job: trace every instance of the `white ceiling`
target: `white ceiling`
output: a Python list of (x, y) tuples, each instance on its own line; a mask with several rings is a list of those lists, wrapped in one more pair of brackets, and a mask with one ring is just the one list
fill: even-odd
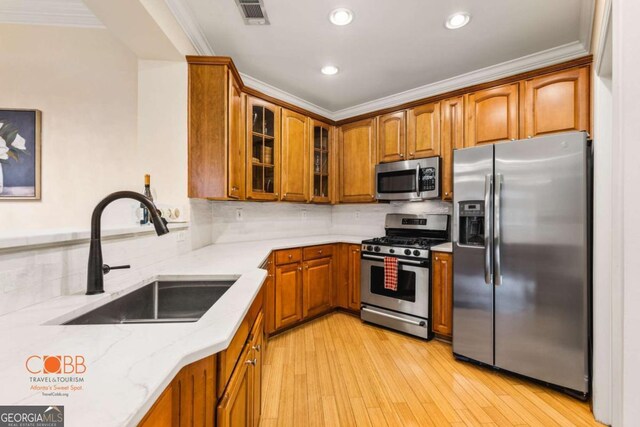
[[(190, 11), (192, 22), (185, 26), (193, 40), (199, 38), (201, 50), (211, 49), (217, 55), (231, 56), (241, 72), (333, 113), (357, 105), (536, 53), (572, 43), (580, 47), (572, 56), (587, 53), (594, 0), (286, 0), (264, 0), (271, 26), (246, 26), (234, 0), (166, 0), (171, 7), (181, 3), (182, 8)], [(329, 12), (336, 7), (349, 7), (356, 16), (350, 25), (343, 27), (333, 26), (328, 19)], [(457, 11), (466, 11), (473, 15), (470, 24), (459, 30), (447, 30), (444, 26), (445, 18)], [(319, 70), (324, 64), (334, 64), (340, 68), (340, 73), (334, 76), (323, 76)], [(559, 61), (551, 53), (547, 53), (543, 60), (550, 62)]]

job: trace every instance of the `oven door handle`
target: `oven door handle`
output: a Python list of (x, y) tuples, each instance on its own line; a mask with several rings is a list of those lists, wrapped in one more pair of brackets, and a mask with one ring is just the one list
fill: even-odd
[(375, 310), (370, 309), (365, 306), (362, 306), (361, 310), (369, 313), (385, 317), (413, 325), (421, 327), (426, 327), (426, 321), (417, 321), (409, 319), (382, 312)]
[[(425, 263), (426, 261), (407, 260), (398, 258), (398, 263), (404, 263), (416, 265), (421, 265)], [(372, 255), (362, 255), (362, 259), (369, 260), (375, 260), (384, 261), (385, 257)]]

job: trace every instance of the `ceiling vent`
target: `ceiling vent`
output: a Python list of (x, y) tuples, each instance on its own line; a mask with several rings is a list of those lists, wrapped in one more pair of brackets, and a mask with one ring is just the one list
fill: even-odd
[(244, 21), (248, 25), (269, 25), (269, 22), (265, 8), (262, 0), (235, 0), (238, 6)]

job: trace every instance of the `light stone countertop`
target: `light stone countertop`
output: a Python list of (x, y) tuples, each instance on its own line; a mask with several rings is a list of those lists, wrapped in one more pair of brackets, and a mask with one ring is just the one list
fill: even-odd
[(434, 246), (431, 247), (431, 252), (445, 252), (452, 253), (452, 242), (449, 242), (445, 243)]
[[(272, 250), (338, 242), (357, 243), (368, 237), (336, 235), (315, 236), (212, 245), (179, 257), (160, 267), (156, 275), (138, 283), (130, 283), (119, 289), (106, 289), (105, 294), (90, 296), (79, 294), (59, 297), (0, 317), (0, 376), (4, 385), (0, 389), (0, 405), (64, 405), (66, 426), (134, 426), (140, 421), (172, 379), (182, 367), (199, 359), (226, 349), (265, 279), (266, 271), (259, 268)], [(58, 325), (157, 279), (174, 279), (178, 278), (204, 279), (211, 278), (238, 278), (234, 284), (197, 323), (155, 324)], [(69, 396), (43, 396), (42, 391), (31, 390), (30, 374), (26, 371), (25, 362), (30, 355), (82, 355), (86, 361), (86, 371), (82, 376), (85, 382), (58, 384), (62, 386), (82, 386), (82, 390), (68, 392)], [(49, 378), (55, 375), (40, 375)]]

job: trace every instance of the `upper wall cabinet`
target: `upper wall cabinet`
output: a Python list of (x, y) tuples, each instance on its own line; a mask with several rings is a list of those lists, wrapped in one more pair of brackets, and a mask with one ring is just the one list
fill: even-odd
[(334, 183), (332, 177), (335, 176), (334, 163), (333, 128), (325, 123), (320, 122), (315, 120), (311, 120), (310, 165), (310, 182), (311, 186), (310, 191), (310, 201), (314, 203), (331, 203)]
[(339, 162), (340, 183), (339, 188), (339, 201), (344, 203), (373, 202), (375, 198), (375, 183), (374, 179), (376, 160), (376, 118), (371, 118), (348, 124), (342, 126), (341, 130), (339, 148), (340, 155)]
[(223, 63), (208, 63), (204, 62), (189, 63), (188, 144), (189, 159), (188, 184), (188, 196), (194, 198), (225, 199), (242, 199), (244, 195), (245, 158), (244, 127), (244, 114), (243, 95), (240, 89), (240, 83), (229, 66)]
[(281, 200), (300, 202), (306, 202), (309, 198), (309, 183), (308, 185), (309, 174), (308, 170), (309, 162), (308, 158), (309, 154), (308, 143), (309, 145), (309, 121), (307, 117), (298, 113), (283, 108), (281, 118), (282, 122), (281, 157)]
[(466, 104), (465, 108), (466, 120), (465, 147), (472, 147), (480, 145), (492, 144), (499, 141), (518, 139), (518, 99), (519, 83), (506, 85), (479, 91), (466, 95)]
[(246, 198), (254, 200), (278, 200), (279, 196), (280, 180), (280, 107), (257, 98), (248, 97), (247, 116), (247, 179)]
[(453, 200), (453, 151), (464, 147), (464, 98), (461, 96), (448, 99), (441, 102), (442, 111), (441, 120), (441, 131), (442, 129), (441, 142), (442, 172), (442, 198), (445, 200)]
[(524, 96), (524, 125), (520, 134), (521, 138), (533, 137), (555, 132), (570, 131), (590, 131), (590, 103), (589, 80), (589, 66), (585, 66), (538, 77), (527, 80), (522, 83)]
[(412, 159), (436, 156), (440, 154), (440, 103), (436, 102), (413, 108), (407, 111), (407, 158)]
[(406, 151), (406, 136), (405, 111), (400, 111), (380, 116), (378, 119), (378, 158), (380, 163), (404, 160)]

